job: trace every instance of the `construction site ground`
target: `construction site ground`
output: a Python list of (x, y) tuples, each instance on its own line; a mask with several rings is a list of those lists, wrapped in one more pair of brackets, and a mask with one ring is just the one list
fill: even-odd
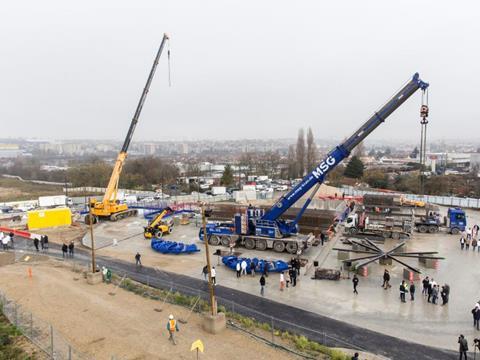
[[(174, 346), (169, 340), (166, 325), (168, 316), (171, 312), (178, 318), (187, 318), (189, 309), (145, 298), (120, 288), (115, 290), (114, 285), (99, 284), (94, 286), (88, 285), (83, 277), (57, 260), (37, 262), (19, 263), (3, 267), (0, 279), (0, 287), (8, 297), (17, 301), (23, 308), (27, 309), (43, 320), (48, 322), (67, 339), (76, 350), (89, 354), (96, 359), (111, 359), (113, 355), (117, 359), (191, 359), (195, 355), (189, 352), (192, 342), (200, 338), (205, 345), (205, 352), (201, 358), (209, 359), (240, 358), (271, 359), (295, 359), (294, 355), (271, 347), (240, 332), (229, 328), (219, 336), (210, 335), (202, 330), (200, 315), (193, 313), (188, 319), (187, 325), (180, 324), (180, 330), (177, 334), (178, 345)], [(27, 267), (32, 267), (33, 277), (29, 278), (27, 274)]]
[[(267, 281), (266, 298), (330, 317), (372, 330), (422, 344), (453, 350), (457, 348), (457, 337), (460, 332), (470, 338), (479, 335), (472, 327), (471, 309), (480, 296), (477, 267), (480, 260), (480, 253), (471, 251), (460, 251), (458, 237), (444, 233), (434, 234), (422, 234), (414, 233), (407, 246), (407, 251), (436, 251), (447, 259), (439, 261), (439, 269), (425, 269), (414, 259), (407, 260), (408, 263), (421, 269), (423, 274), (432, 277), (441, 285), (448, 283), (451, 288), (450, 303), (446, 306), (429, 304), (421, 295), (421, 281), (416, 281), (417, 292), (415, 301), (402, 304), (399, 300), (399, 285), (403, 277), (403, 267), (396, 263), (386, 268), (390, 269), (392, 289), (386, 290), (381, 289), (382, 275), (385, 268), (377, 263), (369, 266), (369, 277), (360, 277), (359, 296), (352, 295), (352, 282), (347, 273), (343, 272), (344, 279), (339, 281), (311, 280), (313, 268), (300, 276), (297, 287), (280, 292), (278, 274), (271, 274)], [(205, 263), (204, 256), (204, 246), (198, 239), (198, 223), (185, 226), (177, 226), (172, 234), (165, 238), (170, 240), (197, 244), (202, 251), (196, 254), (179, 256), (158, 254), (150, 248), (150, 241), (144, 240), (141, 234), (134, 236), (130, 233), (126, 234), (127, 240), (120, 240), (117, 246), (112, 246), (99, 250), (99, 254), (132, 262), (136, 251), (141, 252), (144, 265), (166, 271), (201, 279), (201, 270)], [(218, 257), (212, 256), (217, 269), (217, 282), (223, 286), (254, 294), (259, 294), (258, 278), (244, 277), (237, 279), (234, 272), (223, 265)], [(329, 250), (335, 245), (341, 245), (339, 241), (340, 235), (323, 247), (313, 247), (301, 257), (308, 258), (310, 266), (315, 259), (319, 261), (321, 267), (340, 269), (342, 264), (337, 258), (337, 252)], [(272, 260), (280, 259), (287, 260), (292, 256), (286, 253), (280, 254), (271, 251), (263, 252), (238, 249), (242, 256), (262, 258)], [(140, 230), (145, 222), (142, 218), (124, 220), (122, 224), (132, 232), (131, 222), (135, 222)], [(468, 224), (480, 223), (480, 214), (476, 211), (468, 211)], [(218, 249), (226, 250), (222, 247), (211, 247), (212, 254)], [(392, 242), (385, 242), (386, 247), (393, 246)]]
[[(218, 300), (231, 312), (254, 318), (263, 323), (272, 323), (275, 329), (304, 335), (313, 340), (328, 346), (341, 347), (362, 350), (385, 357), (401, 360), (409, 360), (420, 354), (422, 359), (448, 359), (452, 356), (450, 352), (406, 341), (360, 327), (350, 322), (334, 320), (330, 315), (324, 316), (312, 311), (307, 310), (308, 306), (301, 308), (284, 301), (275, 301), (267, 298), (278, 290), (274, 284), (278, 280), (278, 276), (270, 275), (274, 282), (267, 281), (267, 296), (263, 298), (259, 296), (258, 290), (253, 289), (255, 279), (247, 278), (245, 284), (252, 284), (251, 290), (246, 290), (220, 285), (215, 287)], [(117, 275), (127, 277), (150, 285), (157, 288), (169, 289), (193, 296), (201, 296), (208, 300), (208, 287), (205, 281), (193, 276), (186, 276), (178, 272), (158, 271), (158, 267), (150, 267), (146, 266), (138, 267), (130, 260), (126, 261), (107, 256), (97, 255), (97, 265), (110, 267)], [(52, 258), (61, 259), (66, 263), (78, 267), (87, 265), (90, 260), (89, 252), (78, 248), (74, 259), (62, 259), (60, 245), (52, 243), (50, 249), (44, 253)], [(21, 259), (36, 253), (29, 239), (17, 239), (15, 246), (17, 256)]]

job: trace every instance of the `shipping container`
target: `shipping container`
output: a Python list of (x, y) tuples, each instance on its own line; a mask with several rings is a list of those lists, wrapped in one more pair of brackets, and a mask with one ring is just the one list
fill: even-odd
[(55, 227), (60, 226), (67, 226), (71, 225), (72, 221), (72, 216), (70, 208), (55, 208), (53, 209), (48, 209), (28, 211), (27, 214), (27, 225), (29, 230), (36, 229)]

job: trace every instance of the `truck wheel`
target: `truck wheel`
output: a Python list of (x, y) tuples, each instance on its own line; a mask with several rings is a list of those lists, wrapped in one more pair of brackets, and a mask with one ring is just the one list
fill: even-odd
[(257, 239), (256, 246), (257, 250), (263, 251), (267, 249), (267, 244), (266, 240), (260, 239), (258, 241)]
[(436, 226), (429, 226), (428, 231), (430, 233), (434, 233), (438, 232), (438, 227)]
[(384, 231), (383, 233), (382, 231), (382, 236), (386, 239), (391, 237), (392, 236), (392, 232), (388, 231)]
[(288, 242), (286, 245), (286, 249), (288, 253), (292, 254), (296, 254), (298, 250), (298, 244), (294, 242)]
[(283, 252), (285, 249), (285, 243), (282, 241), (275, 241), (273, 245), (273, 247), (274, 251), (279, 252)]
[(84, 219), (85, 224), (90, 225), (90, 223), (92, 224), (96, 224), (98, 222), (98, 218), (95, 215), (87, 214)]
[(392, 232), (392, 239), (397, 240), (401, 239), (400, 238), (400, 233), (396, 232)]
[(217, 236), (214, 235), (209, 238), (209, 244), (214, 246), (218, 246), (220, 243), (220, 238)]
[(222, 236), (221, 239), (221, 244), (226, 247), (229, 247), (230, 245), (230, 238), (227, 236)]
[(255, 248), (255, 240), (253, 239), (247, 238), (246, 240), (245, 238), (245, 242), (244, 245), (246, 249), (251, 250)]
[(163, 234), (164, 233), (160, 230), (156, 230), (154, 234), (156, 238), (162, 238)]
[(418, 227), (418, 231), (421, 233), (427, 233), (428, 229), (426, 225), (421, 225), (419, 226)]
[(452, 228), (451, 230), (451, 234), (456, 235), (461, 231), (457, 228)]
[(355, 227), (351, 227), (353, 228), (349, 228), (348, 232), (353, 235), (358, 233), (358, 229)]

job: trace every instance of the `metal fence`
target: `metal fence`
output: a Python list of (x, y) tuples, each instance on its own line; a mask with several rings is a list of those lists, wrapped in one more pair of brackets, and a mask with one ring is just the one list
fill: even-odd
[[(313, 358), (307, 354), (299, 354), (299, 351), (291, 341), (293, 336), (303, 336), (324, 346), (345, 348), (362, 351), (366, 351), (362, 346), (352, 341), (341, 339), (327, 331), (323, 331), (272, 316), (232, 300), (216, 296), (219, 309), (227, 313), (230, 325), (260, 339), (269, 344), (282, 347), (286, 350), (306, 358)], [(166, 303), (185, 307), (190, 311), (186, 319), (179, 319), (180, 322), (189, 318), (192, 313), (205, 313), (209, 310), (204, 306), (209, 299), (208, 286), (206, 280), (203, 286), (197, 287), (182, 285), (169, 278), (169, 274), (158, 269), (155, 275), (142, 273), (142, 270), (126, 272), (122, 269), (110, 266), (115, 276), (114, 283), (141, 296), (147, 296), (159, 301), (160, 307)], [(9, 321), (19, 329), (21, 333), (36, 345), (48, 358), (58, 360), (93, 360), (94, 358), (75, 349), (71, 345), (50, 323), (39, 318), (0, 291), (0, 308)], [(72, 264), (72, 271), (80, 271), (86, 266), (73, 263)], [(132, 279), (144, 285), (134, 285), (127, 279)], [(122, 358), (112, 355), (111, 360), (119, 360)]]
[[(256, 310), (251, 307), (243, 305), (231, 300), (216, 296), (217, 303), (219, 308), (226, 312), (230, 319), (233, 319), (235, 326), (240, 328), (260, 338), (264, 341), (276, 346), (280, 345), (292, 352), (297, 353), (297, 350), (290, 343), (290, 348), (286, 345), (285, 338), (286, 331), (291, 335), (303, 336), (322, 345), (330, 347), (338, 347), (361, 351), (367, 351), (362, 346), (346, 340), (338, 338), (327, 331), (319, 331), (315, 329), (265, 314)], [(171, 303), (189, 308), (191, 312), (203, 313), (207, 311), (199, 302), (195, 303), (194, 299), (201, 299), (204, 301), (203, 306), (209, 300), (208, 283), (205, 281), (203, 288), (195, 288), (179, 284), (172, 280), (168, 280), (168, 273), (158, 270), (158, 274), (165, 278), (143, 274), (139, 271), (132, 274), (127, 273), (112, 266), (110, 269), (120, 278), (129, 278), (148, 286), (139, 294), (144, 295), (154, 295), (155, 289), (160, 289), (164, 291), (163, 297), (153, 296), (156, 298), (163, 303)], [(176, 301), (178, 298), (176, 294), (186, 295), (192, 298), (186, 303)], [(238, 315), (242, 316), (243, 321), (235, 321)], [(253, 326), (253, 321), (255, 321), (257, 326)], [(127, 287), (121, 284), (120, 287)]]
[[(418, 201), (422, 201), (445, 206), (467, 208), (480, 209), (480, 199), (476, 198), (465, 198), (449, 196), (423, 195), (400, 193), (395, 192), (395, 193), (403, 196), (408, 199)], [(390, 193), (381, 192), (373, 190), (362, 190), (356, 189), (350, 186), (345, 186), (341, 188), (345, 195), (350, 196), (362, 196), (366, 194), (381, 194), (385, 195)]]
[(0, 303), (1, 311), (6, 317), (17, 329), (43, 352), (49, 358), (57, 360), (90, 360), (92, 358), (74, 349), (69, 343), (52, 325), (36, 316), (16, 302), (8, 298), (4, 293), (0, 292)]

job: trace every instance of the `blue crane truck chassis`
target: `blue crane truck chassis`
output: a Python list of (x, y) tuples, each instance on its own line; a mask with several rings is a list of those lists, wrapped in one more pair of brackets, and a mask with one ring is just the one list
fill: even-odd
[[(392, 98), (377, 111), (356, 131), (350, 137), (330, 151), (321, 162), (294, 187), (288, 193), (284, 195), (267, 211), (249, 207), (245, 214), (236, 214), (232, 222), (209, 222), (206, 229), (208, 241), (213, 245), (228, 245), (237, 244), (242, 245), (249, 249), (265, 250), (271, 248), (278, 252), (288, 251), (293, 254), (299, 254), (310, 245), (314, 235), (298, 235), (298, 222), (310, 203), (320, 185), (324, 182), (326, 175), (342, 161), (349, 156), (352, 150), (371, 133), (411, 96), (419, 89), (426, 93), (429, 84), (421, 80), (417, 72)], [(294, 220), (281, 219), (281, 215), (309, 192), (313, 189)], [(201, 240), (203, 240), (203, 229), (199, 234)], [(427, 104), (422, 104), (423, 111)]]

